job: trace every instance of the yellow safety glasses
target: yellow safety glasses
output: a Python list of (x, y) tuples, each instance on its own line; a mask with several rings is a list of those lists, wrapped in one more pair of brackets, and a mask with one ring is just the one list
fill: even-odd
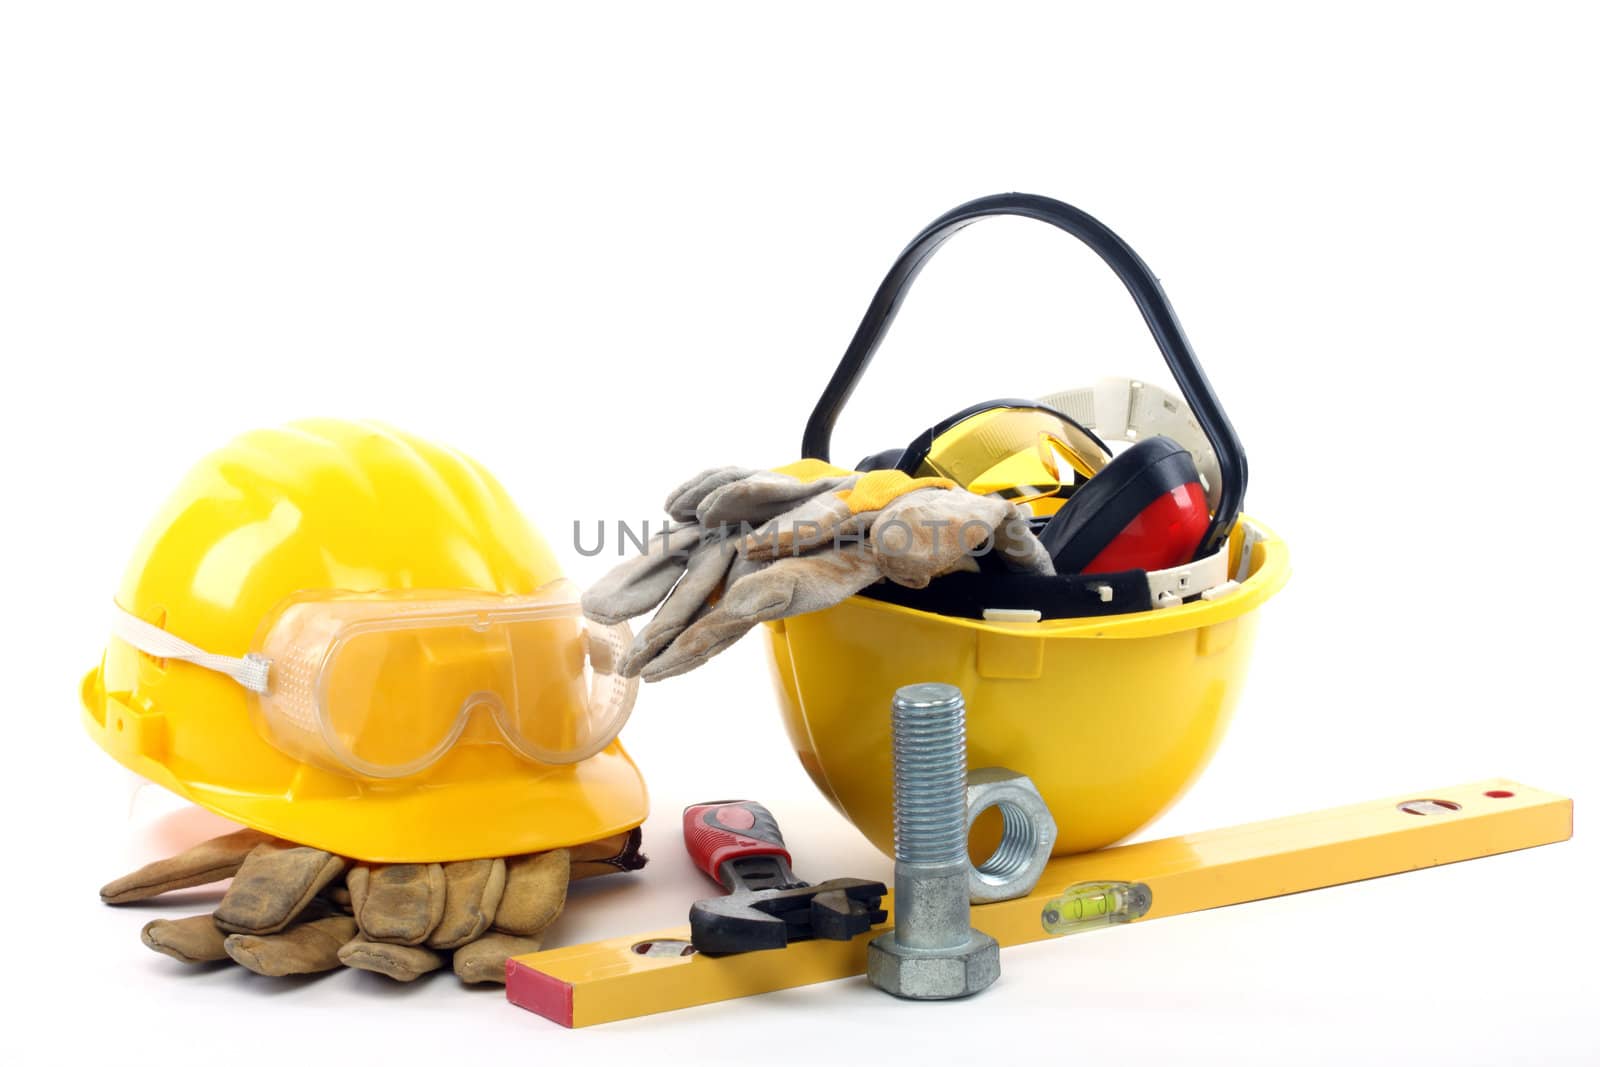
[(995, 495), (1026, 507), (1037, 516), (1053, 515), (1080, 485), (1102, 469), (1111, 457), (1108, 448), (1092, 433), (1056, 409), (1029, 401), (992, 401), (960, 412), (920, 435), (898, 457), (894, 466), (914, 475), (947, 477), (973, 493)]

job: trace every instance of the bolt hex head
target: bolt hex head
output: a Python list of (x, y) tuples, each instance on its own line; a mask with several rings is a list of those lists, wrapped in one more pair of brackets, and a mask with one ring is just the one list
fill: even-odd
[(874, 986), (898, 997), (923, 1000), (950, 999), (972, 995), (988, 987), (1000, 974), (999, 947), (995, 939), (974, 929), (967, 944), (955, 948), (932, 950), (907, 948), (898, 944), (893, 930), (876, 938), (868, 945), (867, 976)]

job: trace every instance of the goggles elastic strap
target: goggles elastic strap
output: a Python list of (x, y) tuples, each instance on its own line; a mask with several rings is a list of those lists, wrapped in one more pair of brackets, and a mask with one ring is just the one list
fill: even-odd
[(238, 658), (209, 653), (167, 631), (133, 615), (114, 604), (112, 634), (142, 652), (157, 658), (178, 659), (227, 676), (250, 691), (265, 694), (268, 690), (270, 659), (253, 654)]

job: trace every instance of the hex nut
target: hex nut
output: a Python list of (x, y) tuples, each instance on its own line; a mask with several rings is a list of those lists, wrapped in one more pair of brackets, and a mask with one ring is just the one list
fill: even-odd
[(1038, 883), (1051, 856), (1057, 834), (1056, 824), (1040, 792), (1027, 776), (1005, 768), (992, 767), (969, 771), (967, 790), (967, 827), (969, 835), (978, 816), (990, 808), (1000, 806), (1004, 825), (1002, 839), (994, 854), (980, 865), (968, 865), (969, 901), (978, 904), (1012, 899), (1029, 894)]
[(898, 997), (921, 1000), (951, 999), (972, 995), (988, 987), (998, 978), (1000, 971), (999, 946), (994, 938), (973, 929), (967, 945), (949, 949), (929, 950), (908, 948), (899, 944), (893, 930), (876, 938), (868, 946), (867, 975), (873, 985)]

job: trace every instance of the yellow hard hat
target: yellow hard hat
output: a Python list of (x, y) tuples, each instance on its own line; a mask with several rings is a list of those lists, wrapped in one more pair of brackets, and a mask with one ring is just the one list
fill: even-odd
[[(1059, 826), (1054, 853), (1063, 855), (1105, 847), (1141, 829), (1174, 802), (1200, 774), (1222, 740), (1245, 680), (1262, 606), (1289, 577), (1287, 546), (1268, 530), (1248, 518), (1241, 520), (1229, 552), (1229, 573), (1243, 580), (1221, 598), (1117, 616), (1036, 620), (997, 613), (978, 620), (937, 614), (861, 595), (833, 608), (767, 624), (782, 717), (800, 761), (817, 787), (878, 849), (893, 854), (893, 809), (890, 701), (898, 687), (917, 682), (944, 682), (962, 689), (967, 707), (968, 767), (1005, 767), (1031, 777)], [(974, 832), (973, 851), (981, 860), (998, 842), (998, 833)]]
[[(989, 402), (936, 425), (908, 448), (869, 456), (863, 467), (915, 470), (945, 442), (956, 481), (1022, 500), (1042, 481), (1032, 443), (1045, 416), (1076, 427), (1093, 440), (1153, 443), (1159, 435), (1194, 463), (1205, 525), (1194, 555), (1160, 569), (1072, 570), (1048, 578), (992, 572), (948, 575), (917, 591), (883, 582), (829, 609), (767, 624), (782, 716), (800, 761), (820, 790), (882, 851), (894, 845), (890, 702), (898, 687), (927, 681), (956, 685), (965, 695), (969, 768), (1004, 767), (1032, 778), (1057, 822), (1056, 854), (1101, 848), (1137, 831), (1172, 803), (1199, 775), (1220, 742), (1244, 682), (1262, 604), (1281, 589), (1289, 575), (1287, 546), (1264, 526), (1240, 514), (1247, 472), (1243, 451), (1156, 278), (1133, 251), (1106, 226), (1070, 205), (1036, 195), (1007, 194), (974, 200), (937, 219), (909, 244), (887, 274), (806, 426), (802, 455), (826, 462), (833, 426), (920, 269), (955, 232), (987, 216), (1016, 215), (1048, 223), (1079, 238), (1109, 264), (1130, 291), (1182, 391), (1181, 399), (1124, 378), (1056, 394), (1035, 405), (1020, 401)], [(1124, 496), (1143, 508), (1134, 443), (1120, 454), (1072, 468), (1084, 487), (1059, 479), (1054, 525), (1099, 487), (1123, 486), (1095, 503), (1112, 516)], [(998, 829), (977, 827), (971, 845), (980, 860), (999, 839)], [(1123, 516), (1095, 533), (1105, 537), (1131, 528)], [(1021, 481), (1007, 481), (1019, 455), (1031, 463)], [(1093, 459), (1093, 449), (1079, 443), (1070, 452)], [(973, 424), (974, 412), (994, 413), (990, 422)], [(969, 424), (975, 429), (963, 439), (949, 433)]]
[(429, 862), (521, 854), (596, 840), (637, 827), (648, 813), (644, 781), (614, 735), (632, 707), (635, 684), (609, 674), (609, 664), (627, 644), (626, 632), (586, 624), (548, 546), (485, 469), (458, 453), (380, 425), (319, 419), (244, 435), (200, 462), (159, 512), (134, 554), (115, 600), (113, 634), (100, 665), (83, 682), (84, 723), (97, 743), (126, 766), (223, 817), (296, 842), (372, 862)]

